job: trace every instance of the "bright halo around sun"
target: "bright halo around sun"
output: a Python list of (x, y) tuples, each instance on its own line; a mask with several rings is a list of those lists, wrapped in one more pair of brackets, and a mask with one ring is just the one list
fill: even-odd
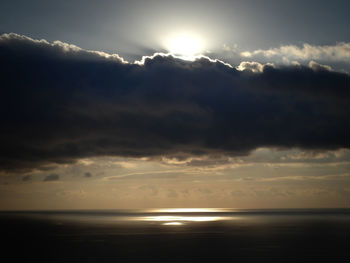
[(204, 48), (203, 41), (198, 37), (193, 34), (186, 33), (182, 34), (175, 35), (169, 38), (166, 44), (166, 47), (170, 53), (180, 57), (184, 59), (191, 60), (195, 59), (196, 56), (200, 55)]

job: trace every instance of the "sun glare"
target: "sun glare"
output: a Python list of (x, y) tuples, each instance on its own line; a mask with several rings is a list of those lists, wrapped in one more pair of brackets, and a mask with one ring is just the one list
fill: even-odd
[(166, 47), (170, 53), (182, 57), (186, 59), (191, 59), (203, 52), (203, 41), (198, 37), (194, 35), (190, 34), (178, 34), (180, 35), (176, 35), (169, 38), (166, 44)]

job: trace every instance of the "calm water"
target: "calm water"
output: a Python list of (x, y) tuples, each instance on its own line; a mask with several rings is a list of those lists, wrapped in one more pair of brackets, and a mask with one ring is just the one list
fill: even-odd
[(18, 212), (0, 212), (2, 248), (2, 257), (10, 256), (12, 262), (34, 260), (34, 262), (206, 262), (294, 262), (320, 260), (327, 260), (335, 262), (350, 258), (350, 209), (272, 210), (195, 209), (194, 209), (166, 209), (162, 210), (84, 211)]

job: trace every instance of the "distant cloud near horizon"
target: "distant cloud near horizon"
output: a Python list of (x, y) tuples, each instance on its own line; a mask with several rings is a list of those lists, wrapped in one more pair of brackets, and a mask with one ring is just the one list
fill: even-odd
[(52, 174), (45, 176), (45, 178), (43, 180), (44, 182), (57, 181), (59, 180), (60, 176), (57, 174)]
[(30, 175), (26, 175), (22, 177), (22, 181), (26, 182), (31, 180), (32, 179)]
[[(315, 63), (306, 66), (294, 65), (279, 67), (246, 61), (238, 70), (218, 61), (201, 58), (194, 61), (186, 61), (166, 55), (158, 55), (145, 59), (143, 64), (128, 63), (116, 54), (84, 50), (76, 46), (58, 41), (50, 43), (45, 40), (37, 40), (15, 34), (2, 34), (0, 38), (0, 64), (1, 76), (0, 120), (3, 127), (0, 132), (0, 171), (27, 171), (53, 163), (61, 164), (71, 163), (80, 158), (100, 156), (124, 156), (128, 157), (171, 156), (181, 153), (192, 155), (220, 155), (237, 156), (248, 155), (251, 151), (260, 147), (293, 148), (320, 150), (350, 148), (350, 109), (348, 105), (350, 97), (350, 75), (330, 70), (326, 66)], [(55, 173), (55, 177), (46, 176), (44, 181), (58, 180), (59, 176)]]
[(84, 175), (84, 177), (88, 178), (92, 177), (92, 174), (89, 172), (85, 172)]

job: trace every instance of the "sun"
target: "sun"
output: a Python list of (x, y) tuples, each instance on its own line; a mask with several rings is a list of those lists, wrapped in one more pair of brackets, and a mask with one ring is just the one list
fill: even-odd
[(170, 37), (168, 39), (166, 42), (166, 49), (171, 53), (177, 56), (179, 56), (185, 59), (192, 59), (196, 56), (200, 55), (204, 48), (203, 45), (203, 41), (197, 36), (193, 34), (187, 33), (183, 33), (181, 34), (177, 34)]

